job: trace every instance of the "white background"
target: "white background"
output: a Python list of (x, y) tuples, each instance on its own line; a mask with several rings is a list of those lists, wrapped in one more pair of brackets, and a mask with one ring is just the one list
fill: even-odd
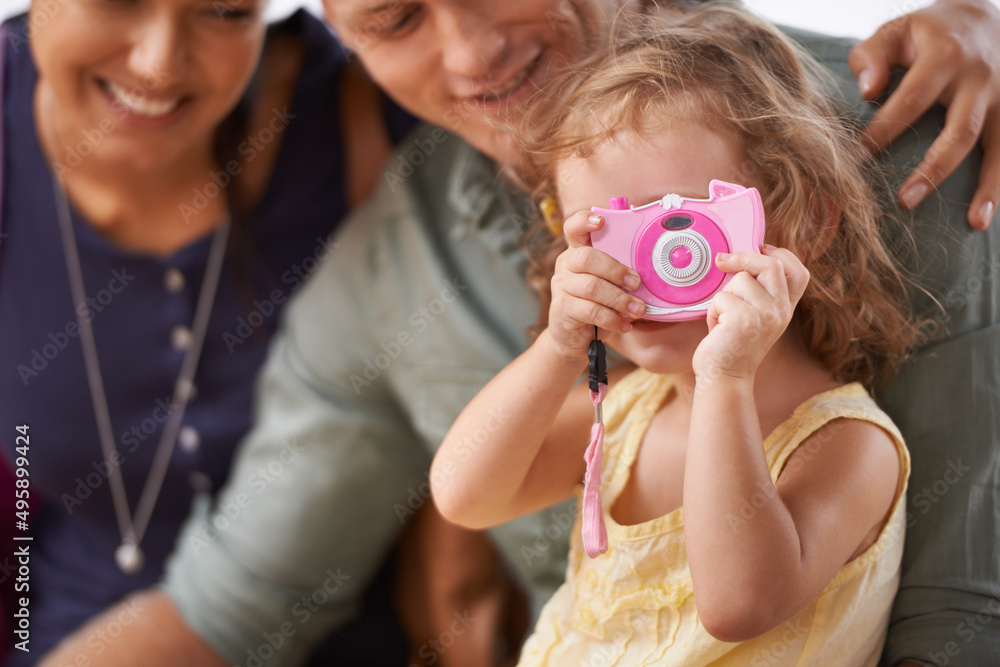
[[(866, 38), (880, 25), (902, 14), (930, 4), (933, 0), (744, 0), (746, 5), (762, 15), (779, 23), (796, 26), (831, 35)], [(298, 7), (305, 6), (320, 14), (321, 0), (271, 0), (267, 16), (272, 19), (286, 15)], [(29, 0), (0, 0), (0, 19), (25, 11), (29, 4)], [(990, 0), (999, 7), (1000, 0)]]
[[(932, 0), (745, 0), (746, 4), (759, 13), (779, 23), (798, 26), (832, 35), (867, 37), (881, 24), (901, 14), (929, 4)], [(281, 16), (302, 5), (319, 12), (322, 0), (270, 0), (268, 16), (272, 18)], [(29, 0), (0, 0), (0, 19), (26, 10)], [(992, 0), (996, 4), (1000, 5), (1000, 0)]]

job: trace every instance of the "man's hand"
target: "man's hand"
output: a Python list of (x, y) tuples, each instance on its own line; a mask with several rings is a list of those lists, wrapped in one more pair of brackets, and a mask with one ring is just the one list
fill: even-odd
[(984, 155), (978, 188), (969, 208), (968, 220), (975, 229), (986, 229), (1000, 200), (1000, 41), (1000, 9), (987, 0), (940, 0), (931, 6), (895, 19), (880, 27), (874, 35), (860, 44), (851, 52), (849, 62), (858, 80), (863, 99), (872, 100), (883, 92), (889, 80), (890, 66), (901, 66), (908, 69), (898, 88), (888, 99), (869, 125), (868, 132), (873, 150), (878, 151), (886, 147), (936, 102), (948, 107), (946, 125), (920, 164), (901, 187), (899, 200), (909, 210), (918, 204), (953, 171), (978, 142), (982, 144)]
[(189, 628), (170, 599), (161, 591), (150, 591), (133, 596), (106, 611), (65, 639), (39, 663), (40, 667), (58, 667), (81, 664), (98, 665), (105, 667), (177, 667), (227, 667), (227, 663), (198, 635)]
[(427, 504), (411, 519), (400, 545), (397, 596), (399, 615), (411, 643), (410, 665), (450, 667), (513, 667), (530, 623), (527, 601), (508, 571), (488, 534), (480, 531), (470, 531), (446, 522), (432, 502)]

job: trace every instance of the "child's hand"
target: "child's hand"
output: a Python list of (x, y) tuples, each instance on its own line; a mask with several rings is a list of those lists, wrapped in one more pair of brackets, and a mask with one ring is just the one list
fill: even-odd
[(631, 321), (640, 318), (645, 310), (645, 303), (625, 290), (637, 289), (641, 283), (637, 273), (605, 253), (591, 247), (590, 234), (604, 226), (604, 218), (589, 211), (581, 211), (568, 218), (564, 225), (564, 232), (569, 248), (558, 257), (552, 281), (552, 301), (549, 313), (549, 336), (558, 354), (567, 359), (586, 358), (588, 347), (594, 336), (593, 325), (614, 333), (631, 330)]
[(809, 281), (809, 273), (797, 257), (788, 250), (765, 245), (761, 255), (751, 253), (719, 254), (715, 261), (721, 271), (735, 274), (726, 287), (713, 298), (707, 313), (708, 334), (699, 345), (693, 357), (693, 370), (698, 378), (723, 376), (752, 379), (761, 361), (789, 324), (793, 312)]

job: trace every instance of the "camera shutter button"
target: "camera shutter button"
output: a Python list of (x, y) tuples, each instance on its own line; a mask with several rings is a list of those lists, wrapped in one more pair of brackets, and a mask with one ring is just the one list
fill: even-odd
[(688, 267), (693, 260), (693, 255), (690, 249), (684, 246), (676, 246), (669, 254), (669, 260), (672, 266), (678, 269), (684, 269)]

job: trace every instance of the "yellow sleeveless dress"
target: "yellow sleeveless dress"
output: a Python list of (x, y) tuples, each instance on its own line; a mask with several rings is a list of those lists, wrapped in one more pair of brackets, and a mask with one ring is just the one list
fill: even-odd
[[(601, 489), (610, 550), (594, 560), (583, 552), (579, 510), (572, 533), (567, 579), (541, 612), (535, 631), (522, 650), (519, 667), (632, 667), (642, 665), (738, 667), (778, 666), (859, 667), (877, 664), (887, 629), (890, 609), (899, 581), (905, 522), (905, 486), (911, 465), (901, 434), (860, 384), (851, 384), (811, 397), (765, 439), (764, 447), (772, 481), (777, 480), (788, 458), (809, 435), (835, 418), (859, 419), (878, 424), (892, 436), (899, 451), (900, 476), (891, 516), (871, 548), (843, 566), (817, 599), (787, 622), (758, 638), (740, 643), (726, 643), (711, 637), (699, 623), (685, 550), (682, 509), (633, 527), (616, 524), (608, 512), (624, 488), (647, 427), (673, 385), (670, 377), (637, 370), (619, 382), (605, 401), (606, 426), (605, 455)], [(745, 517), (732, 517), (734, 521), (750, 518), (753, 508), (748, 502)]]

